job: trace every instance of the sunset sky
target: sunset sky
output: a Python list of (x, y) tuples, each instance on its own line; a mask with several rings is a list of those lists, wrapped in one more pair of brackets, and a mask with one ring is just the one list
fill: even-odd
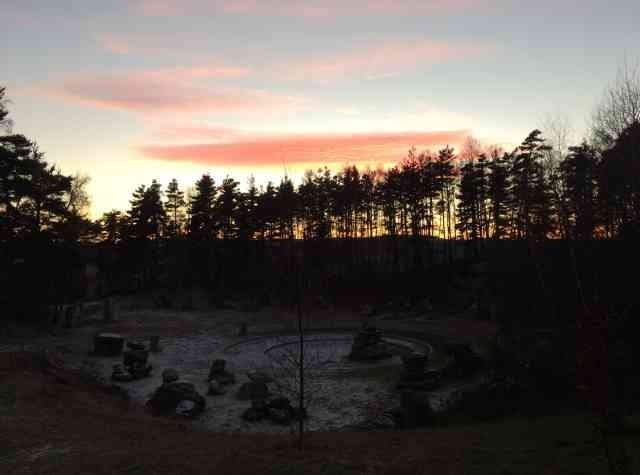
[(185, 189), (206, 171), (219, 182), (227, 173), (244, 182), (253, 173), (259, 183), (279, 179), (285, 172), (298, 178), (305, 169), (327, 164), (334, 168), (350, 162), (373, 166), (399, 161), (410, 147), (424, 148), (459, 144), (470, 134), (484, 142), (513, 146), (548, 117), (566, 117), (578, 138), (585, 130), (594, 105), (624, 59), (637, 59), (640, 42), (640, 3), (636, 0), (542, 0), (537, 2), (497, 0), (130, 0), (0, 0), (0, 17), (3, 27), (0, 84), (6, 86), (15, 130), (36, 140), (50, 162), (58, 164), (65, 173), (83, 172), (91, 176), (92, 216), (113, 208), (126, 209), (134, 188), (155, 178), (165, 184), (174, 176)]

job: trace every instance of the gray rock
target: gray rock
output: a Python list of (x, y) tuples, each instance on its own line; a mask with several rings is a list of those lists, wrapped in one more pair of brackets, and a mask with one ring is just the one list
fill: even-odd
[(137, 341), (127, 341), (126, 345), (129, 349), (134, 350), (139, 350), (143, 351), (146, 350), (146, 346), (142, 343)]
[(216, 380), (219, 384), (224, 385), (234, 384), (236, 381), (235, 377), (232, 373), (225, 370), (226, 365), (226, 361), (222, 359), (218, 359), (213, 361), (209, 373), (208, 381)]
[(118, 382), (130, 382), (134, 380), (134, 376), (126, 370), (121, 369), (119, 370), (114, 370), (111, 377), (112, 380)]
[(213, 396), (226, 394), (226, 390), (222, 387), (222, 385), (215, 380), (213, 380), (209, 382), (209, 389), (208, 394)]
[(164, 384), (157, 389), (146, 404), (157, 414), (169, 414), (175, 412), (177, 405), (183, 401), (192, 401), (195, 405), (193, 415), (204, 410), (206, 406), (206, 399), (196, 391), (195, 387), (192, 383), (182, 382), (172, 382), (174, 383)]
[(124, 352), (123, 357), (123, 361), (125, 366), (130, 366), (135, 363), (139, 363), (146, 364), (148, 359), (149, 352), (145, 350), (130, 350)]
[(236, 397), (241, 400), (249, 400), (264, 399), (268, 398), (269, 394), (269, 390), (267, 386), (264, 382), (249, 382), (243, 384), (236, 393)]
[(176, 407), (175, 412), (176, 416), (187, 417), (192, 417), (198, 413), (196, 405), (193, 401), (189, 400), (183, 400), (185, 401), (180, 401)]
[(281, 425), (289, 425), (292, 421), (292, 414), (290, 411), (283, 409), (269, 409), (267, 413), (269, 420), (276, 424)]
[(168, 384), (166, 383), (171, 383), (177, 381), (179, 378), (179, 374), (176, 370), (172, 369), (165, 369), (162, 373), (163, 383)]
[(121, 354), (124, 346), (124, 337), (118, 334), (112, 333), (100, 333), (94, 337), (94, 353), (98, 356), (117, 356)]

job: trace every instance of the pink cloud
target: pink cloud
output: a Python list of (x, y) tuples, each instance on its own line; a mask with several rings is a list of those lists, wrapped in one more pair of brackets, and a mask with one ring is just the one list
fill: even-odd
[(174, 161), (188, 161), (214, 166), (272, 166), (310, 164), (365, 163), (374, 164), (395, 162), (402, 158), (410, 147), (415, 146), (419, 149), (440, 147), (447, 145), (457, 146), (463, 143), (469, 135), (469, 131), (442, 131), (438, 132), (370, 133), (346, 135), (340, 134), (306, 135), (288, 135), (257, 138), (233, 141), (225, 143), (216, 143), (181, 145), (151, 145), (140, 147), (139, 152), (146, 158)]
[(276, 75), (284, 79), (295, 80), (311, 80), (328, 81), (346, 77), (354, 77), (372, 80), (394, 76), (405, 70), (421, 67), (426, 67), (453, 60), (467, 58), (486, 53), (492, 49), (486, 45), (448, 43), (443, 41), (421, 40), (410, 41), (404, 40), (391, 40), (378, 45), (370, 46), (336, 54), (288, 64), (282, 64), (277, 67)]
[(246, 135), (235, 129), (224, 127), (194, 126), (163, 126), (152, 133), (152, 137), (163, 140), (183, 142), (188, 141), (206, 141), (209, 143), (213, 141), (218, 142), (234, 140)]
[(174, 112), (205, 112), (209, 113), (243, 111), (282, 111), (301, 107), (304, 102), (301, 98), (274, 95), (263, 91), (214, 91), (172, 78), (170, 74), (166, 75), (153, 72), (133, 73), (119, 76), (115, 75), (100, 76), (96, 75), (71, 78), (48, 87), (45, 92), (53, 96), (99, 108), (120, 110), (144, 114)]
[(111, 53), (125, 55), (131, 53), (131, 46), (129, 42), (123, 38), (120, 38), (110, 34), (96, 34), (95, 38), (98, 43), (102, 48)]
[(138, 10), (146, 16), (168, 16), (196, 14), (213, 14), (222, 12), (233, 14), (262, 14), (285, 16), (293, 16), (311, 18), (323, 18), (341, 16), (385, 15), (404, 15), (416, 13), (434, 13), (454, 11), (465, 8), (478, 7), (491, 3), (491, 0), (336, 0), (175, 0), (140, 0), (138, 4)]

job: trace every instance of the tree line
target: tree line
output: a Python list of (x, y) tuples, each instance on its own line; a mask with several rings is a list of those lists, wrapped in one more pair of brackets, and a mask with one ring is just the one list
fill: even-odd
[(219, 184), (207, 173), (185, 192), (174, 178), (165, 189), (155, 179), (148, 185), (140, 185), (133, 193), (128, 211), (112, 210), (94, 222), (87, 218), (89, 199), (85, 189), (89, 177), (65, 175), (45, 160), (36, 143), (11, 130), (4, 87), (0, 91), (0, 181), (0, 239), (5, 241), (30, 235), (45, 235), (57, 240), (116, 243), (131, 240), (187, 239), (202, 240), (308, 239), (397, 237), (455, 239), (475, 241), (509, 239), (541, 240), (557, 238), (579, 240), (612, 239), (638, 235), (640, 224), (640, 74), (624, 69), (606, 94), (596, 112), (590, 139), (569, 147), (546, 138), (540, 130), (533, 130), (515, 150), (507, 151), (495, 146), (486, 148), (471, 139), (458, 151), (448, 146), (436, 152), (411, 150), (397, 165), (387, 170), (347, 166), (335, 173), (327, 168), (307, 171), (297, 187), (287, 175), (280, 182), (258, 187), (252, 177), (244, 191), (237, 180), (227, 176)]

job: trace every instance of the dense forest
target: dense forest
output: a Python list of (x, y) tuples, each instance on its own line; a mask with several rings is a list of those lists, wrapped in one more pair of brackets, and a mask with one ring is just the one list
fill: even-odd
[[(47, 261), (46, 294), (71, 296), (56, 271), (86, 260), (84, 249), (101, 249), (99, 267), (108, 274), (137, 274), (144, 286), (157, 284), (169, 261), (181, 260), (180, 270), (163, 283), (175, 286), (201, 285), (218, 288), (230, 285), (262, 286), (273, 268), (266, 265), (266, 243), (288, 244), (289, 261), (294, 248), (309, 258), (304, 263), (315, 269), (337, 258), (359, 267), (353, 278), (371, 275), (371, 256), (382, 251), (371, 243), (381, 241), (390, 251), (392, 272), (424, 271), (444, 262), (453, 264), (462, 245), (465, 257), (490, 259), (489, 252), (501, 249), (525, 249), (534, 275), (539, 274), (546, 250), (562, 244), (563, 253), (572, 259), (574, 272), (580, 256), (594, 247), (610, 249), (598, 241), (633, 242), (640, 234), (640, 73), (625, 67), (607, 91), (594, 114), (592, 130), (582, 142), (568, 147), (561, 127), (546, 133), (535, 128), (513, 151), (484, 145), (470, 138), (458, 151), (448, 146), (438, 151), (419, 151), (414, 148), (391, 169), (359, 169), (354, 165), (335, 172), (327, 168), (307, 171), (297, 185), (287, 175), (278, 183), (258, 187), (253, 179), (245, 187), (228, 175), (218, 183), (206, 173), (192, 187), (173, 180), (165, 187), (155, 180), (134, 190), (127, 210), (112, 210), (93, 222), (88, 216), (90, 201), (86, 188), (90, 177), (65, 174), (47, 161), (35, 142), (13, 131), (4, 89), (0, 89), (0, 239), (6, 281), (16, 282), (16, 263)], [(336, 277), (325, 268), (324, 282)]]

